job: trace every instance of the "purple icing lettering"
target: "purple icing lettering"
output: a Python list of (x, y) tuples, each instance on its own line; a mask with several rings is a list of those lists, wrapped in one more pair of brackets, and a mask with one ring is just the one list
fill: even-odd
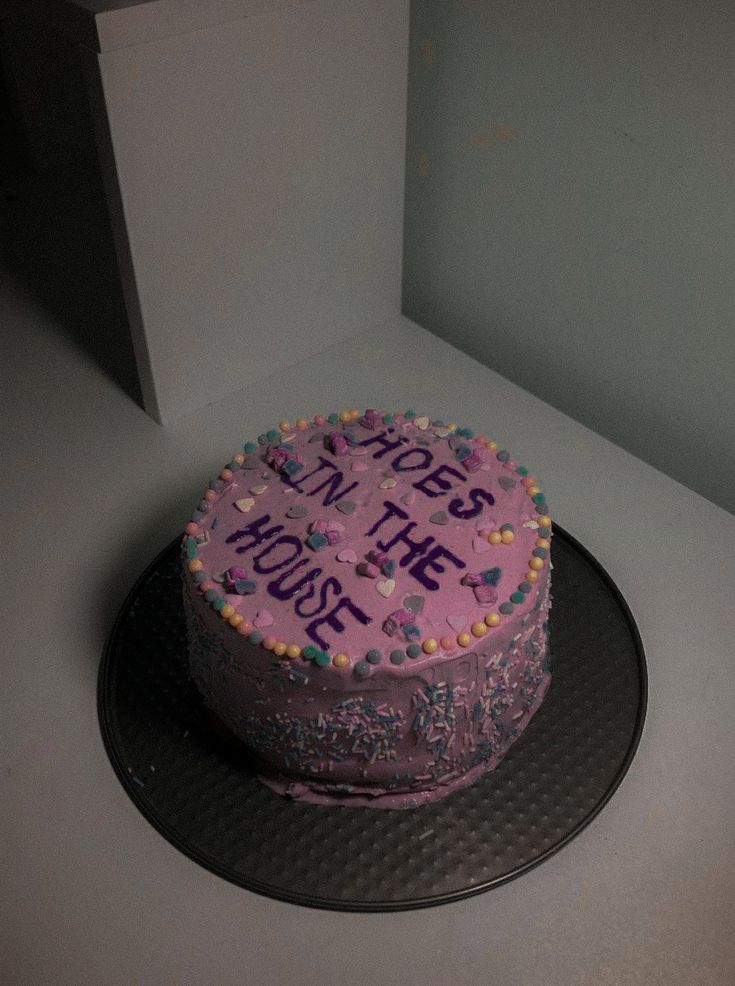
[(298, 491), (303, 494), (304, 491), (302, 487), (304, 482), (321, 471), (326, 468), (333, 470), (337, 469), (336, 465), (330, 461), (319, 456), (320, 465), (309, 473), (294, 480), (287, 476), (282, 477), (282, 481)]
[(384, 501), (384, 505), (386, 509), (386, 513), (374, 524), (365, 536), (370, 537), (374, 535), (383, 524), (393, 517), (397, 517), (402, 520), (408, 520), (410, 515), (390, 501)]
[(407, 547), (407, 551), (398, 562), (404, 568), (420, 555), (424, 554), (431, 545), (435, 543), (435, 539), (430, 536), (422, 541), (417, 542), (410, 539), (408, 535), (414, 529), (418, 526), (416, 522), (411, 522), (406, 525), (393, 537), (391, 541), (385, 543), (380, 541), (377, 542), (377, 546), (384, 551), (389, 551), (400, 542)]
[(495, 498), (491, 492), (479, 488), (474, 488), (469, 492), (468, 497), (471, 502), (472, 506), (468, 507), (463, 505), (462, 499), (458, 497), (450, 501), (447, 508), (448, 512), (453, 516), (460, 519), (468, 519), (473, 518), (479, 515), (483, 509), (482, 502), (483, 500), (491, 506), (495, 503)]
[(295, 605), (295, 611), (297, 615), (304, 618), (308, 618), (314, 616), (322, 611), (327, 605), (329, 592), (331, 589), (336, 597), (342, 594), (342, 586), (338, 579), (334, 577), (328, 577), (318, 589), (319, 600), (317, 606), (308, 611), (304, 607), (306, 602), (314, 597), (317, 588), (312, 584), (304, 595), (299, 598)]
[(429, 591), (436, 591), (440, 584), (426, 573), (427, 567), (440, 574), (445, 571), (445, 567), (439, 563), (438, 559), (444, 558), (451, 562), (455, 567), (462, 569), (466, 567), (464, 562), (438, 543), (426, 556), (416, 561), (408, 571), (415, 578)]
[[(449, 465), (441, 465), (431, 473), (424, 477), (419, 481), (412, 484), (414, 488), (423, 493), (430, 498), (434, 498), (451, 489), (453, 484), (442, 478), (442, 474), (450, 474), (457, 479), (464, 482), (467, 477)], [(431, 483), (435, 484), (435, 489), (430, 486)]]
[(267, 589), (271, 596), (280, 601), (284, 601), (294, 597), (312, 581), (320, 575), (322, 570), (318, 567), (310, 569), (302, 578), (290, 586), (286, 586), (285, 582), (298, 570), (309, 563), (307, 559), (302, 559), (285, 572), (281, 573), (277, 578), (268, 583)]
[(317, 646), (326, 651), (330, 650), (330, 644), (318, 634), (319, 627), (326, 624), (336, 632), (341, 634), (346, 627), (337, 615), (344, 607), (359, 622), (366, 626), (373, 621), (351, 601), (349, 597), (344, 597), (331, 611), (308, 624), (306, 628), (306, 633)]
[[(302, 554), (303, 546), (300, 540), (294, 536), (289, 535), (285, 535), (280, 537), (265, 548), (253, 560), (253, 566), (256, 573), (260, 574), (270, 574), (278, 569), (290, 564)], [(267, 567), (263, 563), (263, 559), (270, 555), (272, 551), (281, 545), (291, 545), (292, 552), (289, 556), (282, 559)]]
[(239, 546), (236, 550), (239, 553), (243, 553), (253, 548), (258, 546), (271, 537), (283, 530), (283, 525), (278, 525), (265, 531), (261, 530), (270, 522), (270, 515), (267, 514), (252, 522), (245, 527), (234, 532), (226, 538), (226, 543), (230, 544), (241, 540), (246, 537), (252, 537), (252, 540), (248, 544)]
[[(433, 455), (427, 448), (412, 448), (400, 454), (392, 461), (391, 466), (396, 472), (403, 472), (414, 471), (427, 468), (433, 463)], [(418, 456), (420, 460), (417, 464), (409, 465), (402, 464), (411, 457), (415, 457)]]
[(388, 432), (384, 431), (377, 435), (364, 440), (360, 442), (360, 446), (365, 447), (376, 443), (381, 446), (381, 450), (373, 453), (373, 459), (378, 459), (385, 455), (389, 452), (401, 447), (403, 443), (400, 437), (392, 442), (388, 436)]
[[(343, 473), (337, 469), (331, 476), (318, 486), (308, 492), (306, 495), (310, 496), (314, 496), (327, 487), (327, 491), (322, 501), (323, 506), (327, 506), (339, 500), (352, 490), (358, 486), (357, 480), (340, 491), (339, 487), (343, 480)], [(325, 464), (333, 465), (325, 460), (320, 456), (320, 461)]]

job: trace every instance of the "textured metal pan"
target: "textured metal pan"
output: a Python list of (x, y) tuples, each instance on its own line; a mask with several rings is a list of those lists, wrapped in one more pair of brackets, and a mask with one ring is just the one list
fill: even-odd
[(551, 640), (552, 685), (540, 710), (496, 771), (438, 803), (407, 811), (318, 807), (295, 803), (275, 795), (255, 778), (239, 745), (217, 728), (187, 678), (177, 540), (146, 569), (121, 609), (101, 663), (99, 679), (99, 716), (105, 746), (122, 784), (141, 812), (169, 842), (202, 866), (249, 890), (302, 905), (353, 911), (389, 911), (435, 905), (486, 891), (529, 870), (563, 847), (594, 818), (616, 790), (635, 755), (645, 716), (647, 683), (645, 659), (640, 637), (627, 605), (609, 576), (576, 540), (556, 526), (553, 553)]

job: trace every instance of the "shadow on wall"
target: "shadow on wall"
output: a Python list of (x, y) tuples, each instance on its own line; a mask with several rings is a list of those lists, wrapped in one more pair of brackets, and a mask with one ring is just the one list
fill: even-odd
[(81, 350), (136, 403), (143, 404), (119, 275), (112, 233), (106, 208), (79, 52), (70, 41), (44, 35), (6, 18), (0, 24), (0, 131), (5, 136), (0, 142), (0, 259), (10, 279), (25, 294), (36, 300), (49, 316), (49, 324)]

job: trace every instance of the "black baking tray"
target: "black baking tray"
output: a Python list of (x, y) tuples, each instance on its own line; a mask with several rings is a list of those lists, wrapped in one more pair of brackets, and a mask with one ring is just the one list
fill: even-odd
[(613, 581), (591, 554), (569, 534), (555, 525), (550, 628), (552, 682), (542, 706), (496, 770), (441, 801), (410, 810), (312, 806), (282, 798), (258, 781), (241, 746), (215, 724), (187, 676), (185, 633), (181, 596), (179, 539), (167, 547), (142, 574), (119, 612), (99, 669), (98, 710), (104, 744), (121, 783), (142, 814), (170, 843), (197, 863), (247, 890), (301, 905), (349, 911), (393, 911), (437, 905), (487, 891), (530, 870), (562, 848), (595, 818), (617, 789), (633, 759), (642, 733), (647, 699), (647, 672), (642, 642), (630, 610)]

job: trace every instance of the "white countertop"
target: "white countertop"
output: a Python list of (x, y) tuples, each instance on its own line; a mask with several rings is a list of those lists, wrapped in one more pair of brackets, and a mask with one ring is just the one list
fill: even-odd
[[(0, 765), (3, 981), (9, 984), (284, 984), (288, 986), (468, 986), (477, 984), (731, 984), (735, 979), (735, 773), (733, 657), (735, 518), (400, 317), (295, 367), (288, 367), (165, 429), (154, 423), (48, 323), (32, 302), (9, 290), (2, 303), (8, 326), (22, 325), (23, 333), (4, 332), (2, 401), (4, 525), (2, 755)], [(141, 570), (178, 533), (204, 481), (249, 437), (282, 418), (354, 406), (399, 404), (440, 417), (456, 417), (505, 444), (542, 479), (554, 517), (595, 555), (621, 588), (638, 623), (649, 660), (649, 707), (640, 749), (618, 792), (593, 823), (559, 853), (521, 878), (464, 902), (413, 912), (363, 915), (312, 910), (258, 897), (211, 874), (174, 849), (142, 818), (121, 787), (103, 750), (96, 714), (96, 676), (102, 649), (118, 608)]]

